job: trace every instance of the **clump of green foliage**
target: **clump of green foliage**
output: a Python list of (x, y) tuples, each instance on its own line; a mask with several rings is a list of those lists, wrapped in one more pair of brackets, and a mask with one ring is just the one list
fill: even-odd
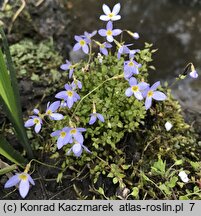
[[(11, 46), (10, 49), (16, 68), (18, 78), (25, 79), (30, 78), (34, 83), (41, 84), (44, 86), (49, 86), (53, 84), (58, 83), (59, 80), (63, 78), (63, 73), (59, 72), (58, 69), (63, 60), (57, 51), (55, 51), (54, 46), (52, 40), (46, 41), (42, 41), (38, 44), (29, 39), (25, 39)], [(57, 87), (59, 86), (54, 86)]]
[[(87, 183), (90, 185), (91, 197), (96, 193), (96, 197), (111, 199), (127, 199), (131, 198), (138, 199), (149, 198), (160, 199), (172, 199), (176, 198), (184, 199), (201, 196), (200, 192), (193, 193), (191, 190), (199, 190), (198, 186), (196, 186), (195, 179), (189, 185), (189, 190), (179, 179), (178, 174), (185, 164), (199, 163), (200, 157), (198, 149), (199, 147), (196, 135), (192, 127), (185, 123), (182, 115), (180, 106), (176, 100), (171, 96), (171, 93), (167, 86), (159, 90), (168, 92), (168, 99), (161, 103), (154, 103), (150, 110), (146, 112), (143, 102), (133, 98), (129, 98), (125, 96), (125, 90), (128, 86), (127, 81), (121, 76), (123, 72), (123, 57), (120, 61), (114, 55), (107, 55), (100, 64), (98, 57), (87, 68), (85, 62), (80, 63), (75, 70), (76, 78), (82, 82), (83, 87), (79, 94), (82, 98), (88, 94), (80, 103), (70, 110), (66, 107), (59, 110), (64, 114), (65, 119), (57, 123), (52, 130), (56, 130), (65, 127), (71, 121), (75, 123), (77, 127), (82, 127), (87, 128), (85, 135), (85, 144), (92, 152), (92, 154), (84, 153), (80, 158), (65, 155), (71, 147), (66, 144), (58, 154), (56, 147), (51, 148), (52, 154), (51, 158), (57, 159), (63, 169), (59, 174), (57, 178), (57, 182), (62, 181), (67, 169), (73, 170), (72, 177), (80, 176), (87, 179)], [(152, 53), (156, 51), (151, 49), (151, 45), (146, 44), (145, 49), (138, 53), (136, 57), (143, 66), (141, 69), (137, 79), (147, 81), (148, 73), (149, 64), (152, 60)], [(104, 123), (98, 122), (92, 126), (88, 126), (89, 116), (93, 109), (93, 103), (95, 103), (97, 112), (104, 114), (105, 119)], [(168, 120), (173, 124), (173, 129), (167, 132), (164, 126)], [(197, 168), (196, 172), (192, 167), (188, 167), (192, 172), (192, 176), (201, 177)], [(52, 147), (54, 144), (50, 141), (48, 145)], [(162, 173), (158, 173), (157, 169), (162, 169)], [(190, 190), (193, 196), (187, 195)], [(87, 93), (94, 91), (91, 95)]]

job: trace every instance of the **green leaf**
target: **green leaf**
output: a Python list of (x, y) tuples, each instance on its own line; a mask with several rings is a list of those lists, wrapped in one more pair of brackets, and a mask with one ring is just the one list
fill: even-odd
[(186, 196), (181, 196), (180, 195), (179, 200), (189, 200), (188, 196), (184, 195)]
[(175, 187), (177, 180), (178, 182), (178, 177), (175, 176), (171, 178), (169, 182), (166, 182), (166, 185), (171, 188)]
[(7, 115), (14, 128), (20, 142), (23, 146), (27, 152), (28, 156), (32, 159), (33, 155), (30, 145), (29, 145), (27, 136), (26, 132), (24, 128), (24, 125), (22, 117), (22, 113), (21, 109), (19, 92), (17, 82), (16, 76), (11, 56), (9, 50), (8, 44), (3, 30), (4, 29), (0, 28), (0, 33), (2, 37), (3, 46), (7, 62), (7, 67), (6, 65), (3, 54), (1, 48), (0, 51), (0, 101), (3, 106), (3, 108)]
[(138, 196), (139, 192), (139, 191), (138, 187), (134, 187), (132, 191), (131, 195), (136, 198)]
[(118, 183), (118, 178), (116, 176), (114, 179), (113, 177), (113, 182), (114, 184)]
[(4, 137), (0, 136), (0, 154), (2, 155), (9, 160), (18, 165), (22, 167), (23, 169), (27, 163), (28, 163), (25, 158), (22, 157), (20, 153), (15, 150), (7, 141)]
[(12, 165), (1, 169), (0, 170), (0, 175), (3, 175), (12, 171), (16, 169), (17, 169), (17, 165), (15, 164)]
[(103, 188), (99, 187), (100, 188), (96, 191), (99, 192), (101, 195), (105, 195)]

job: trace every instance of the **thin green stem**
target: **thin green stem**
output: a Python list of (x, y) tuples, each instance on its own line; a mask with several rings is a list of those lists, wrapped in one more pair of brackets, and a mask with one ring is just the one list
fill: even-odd
[(99, 88), (105, 83), (111, 80), (116, 79), (122, 78), (125, 76), (123, 74), (119, 75), (109, 78), (104, 81), (91, 91), (82, 98), (77, 105), (70, 119), (71, 122), (71, 118), (72, 120), (78, 108), (84, 99), (86, 98), (95, 91)]
[(42, 162), (35, 159), (33, 159), (29, 162), (29, 166), (31, 166), (31, 163), (34, 162), (35, 162), (44, 166), (56, 169), (62, 170), (64, 170), (60, 168), (53, 165), (50, 165)]

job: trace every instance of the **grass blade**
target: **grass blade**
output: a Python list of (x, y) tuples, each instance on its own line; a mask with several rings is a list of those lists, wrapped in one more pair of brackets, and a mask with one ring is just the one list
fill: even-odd
[(20, 153), (16, 151), (4, 137), (0, 135), (0, 154), (2, 155), (9, 160), (14, 163), (18, 165), (23, 168), (24, 168), (27, 163), (26, 159), (22, 157)]

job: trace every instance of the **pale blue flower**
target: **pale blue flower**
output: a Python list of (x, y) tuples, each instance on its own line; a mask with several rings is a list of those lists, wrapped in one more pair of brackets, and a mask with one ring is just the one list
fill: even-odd
[(73, 51), (76, 51), (80, 49), (81, 48), (82, 49), (84, 53), (88, 54), (89, 52), (89, 48), (87, 44), (88, 43), (86, 39), (85, 39), (81, 36), (77, 36), (77, 35), (74, 37), (77, 42), (74, 46), (73, 49)]
[(24, 198), (26, 197), (29, 191), (30, 187), (30, 182), (33, 185), (35, 185), (34, 181), (30, 175), (26, 173), (22, 172), (24, 173), (18, 173), (13, 176), (8, 180), (4, 186), (4, 188), (9, 188), (19, 184), (19, 192), (21, 197)]
[(69, 143), (69, 137), (67, 137), (67, 135), (70, 129), (67, 127), (65, 127), (61, 130), (57, 130), (51, 133), (52, 138), (53, 137), (57, 136), (55, 137), (58, 137), (57, 142), (57, 148), (60, 149), (65, 145)]
[(101, 44), (100, 43), (99, 48), (101, 53), (106, 56), (108, 55), (108, 50), (107, 49), (112, 47), (112, 45), (106, 42), (105, 42)]
[(36, 133), (39, 133), (40, 129), (41, 131), (42, 123), (42, 119), (38, 116), (30, 116), (31, 119), (27, 120), (24, 125), (26, 127), (31, 127), (35, 125), (34, 129)]
[(65, 71), (69, 70), (69, 78), (71, 78), (74, 71), (74, 68), (71, 62), (67, 60), (66, 59), (66, 64), (62, 64), (60, 67), (61, 69)]
[(116, 4), (113, 8), (111, 12), (111, 9), (105, 4), (104, 3), (102, 7), (104, 14), (105, 12), (105, 15), (101, 15), (100, 18), (101, 20), (106, 21), (110, 21), (108, 20), (115, 21), (121, 19), (121, 16), (119, 15), (118, 14), (120, 10), (121, 6), (119, 2), (118, 4)]
[(124, 64), (124, 75), (126, 79), (130, 78), (132, 75), (139, 74), (139, 69), (141, 66), (141, 64), (137, 63), (135, 60), (131, 59), (129, 61), (125, 61)]
[(80, 99), (80, 96), (74, 91), (73, 90), (71, 86), (67, 84), (65, 86), (66, 91), (62, 91), (56, 94), (55, 97), (61, 99), (62, 99), (67, 102), (67, 105), (69, 109), (71, 108), (76, 101)]
[(75, 143), (69, 150), (67, 153), (68, 156), (72, 151), (76, 157), (80, 157), (83, 151), (83, 148), (86, 152), (90, 153), (92, 152), (87, 148), (87, 147), (82, 144), (79, 143)]
[(149, 84), (145, 82), (143, 82), (137, 83), (137, 82), (136, 78), (132, 77), (129, 80), (130, 87), (126, 90), (125, 94), (128, 98), (129, 97), (134, 94), (134, 95), (138, 100), (142, 100), (143, 98), (143, 96), (142, 91), (143, 91), (149, 87)]
[(97, 33), (96, 29), (95, 31), (94, 31), (91, 33), (89, 33), (85, 31), (83, 36), (82, 34), (81, 37), (83, 37), (89, 45), (90, 42), (91, 44), (91, 38), (95, 36)]
[(71, 83), (71, 87), (74, 89), (76, 89), (78, 87), (80, 89), (82, 89), (82, 84), (79, 80), (75, 80)]
[(160, 81), (159, 81), (155, 83), (150, 87), (148, 88), (143, 92), (144, 97), (145, 96), (146, 96), (145, 105), (146, 110), (147, 110), (151, 107), (152, 103), (152, 98), (158, 101), (162, 101), (166, 99), (168, 97), (165, 94), (159, 91), (156, 91), (156, 90), (160, 84)]
[(91, 125), (95, 123), (98, 118), (101, 122), (104, 122), (104, 118), (102, 114), (98, 113), (94, 113), (90, 114), (91, 118), (90, 116), (89, 124)]
[(84, 140), (84, 138), (82, 134), (82, 132), (84, 132), (87, 130), (84, 128), (68, 128), (67, 137), (69, 141), (69, 143), (77, 142), (81, 144), (83, 144)]
[(127, 47), (134, 45), (132, 44), (126, 44), (128, 45), (124, 44), (126, 45), (121, 45), (118, 49), (117, 56), (119, 60), (122, 54), (129, 54), (130, 53), (130, 49)]
[(109, 42), (113, 42), (114, 39), (113, 36), (117, 36), (117, 35), (121, 34), (122, 30), (118, 29), (113, 29), (113, 24), (110, 20), (107, 24), (106, 29), (100, 29), (98, 32), (101, 36), (106, 37), (107, 41)]
[(48, 115), (51, 120), (60, 120), (64, 118), (65, 117), (61, 114), (57, 113), (55, 113), (56, 111), (60, 106), (60, 101), (55, 101), (57, 102), (53, 102), (51, 105), (50, 102), (48, 102), (46, 112), (45, 114)]

